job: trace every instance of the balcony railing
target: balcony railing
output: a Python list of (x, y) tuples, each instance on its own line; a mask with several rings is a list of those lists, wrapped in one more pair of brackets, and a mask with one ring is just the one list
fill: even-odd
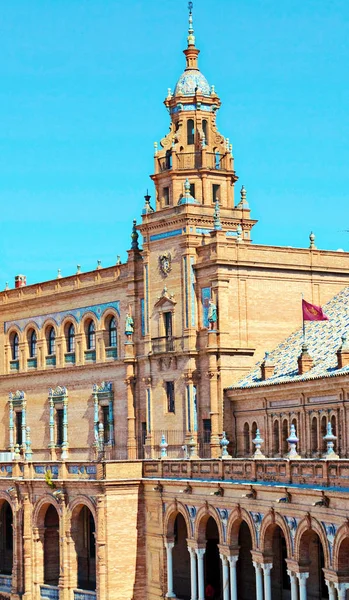
[(85, 361), (88, 362), (95, 362), (96, 358), (96, 351), (94, 350), (86, 350), (85, 353)]
[(30, 358), (28, 359), (27, 360), (27, 365), (28, 369), (36, 369), (37, 367), (37, 358)]
[(46, 600), (59, 600), (59, 589), (57, 586), (47, 585), (41, 585), (40, 588), (40, 595), (41, 599)]
[(75, 352), (67, 352), (69, 353), (65, 353), (65, 364), (75, 364)]
[(158, 168), (159, 172), (170, 170), (173, 168), (181, 170), (206, 168), (212, 170), (229, 170), (232, 168), (231, 157), (230, 153), (220, 154), (222, 153), (208, 152), (197, 152), (189, 152), (173, 153), (173, 160), (168, 156), (158, 158)]
[(46, 366), (55, 366), (56, 364), (56, 355), (50, 355), (46, 356)]
[(10, 371), (18, 371), (19, 369), (19, 360), (11, 360), (10, 363)]
[(12, 581), (12, 577), (9, 575), (5, 575), (1, 574), (0, 577), (0, 591), (3, 592), (11, 594)]
[(179, 350), (179, 339), (172, 337), (161, 337), (157, 338), (152, 338), (152, 349), (153, 353), (161, 353), (174, 352)]
[(84, 590), (76, 589), (78, 590), (74, 590), (74, 600), (96, 600), (96, 592), (92, 591)]

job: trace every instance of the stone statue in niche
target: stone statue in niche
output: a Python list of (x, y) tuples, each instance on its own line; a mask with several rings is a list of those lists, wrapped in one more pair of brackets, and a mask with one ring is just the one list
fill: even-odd
[(125, 334), (130, 342), (131, 340), (132, 342), (132, 336), (134, 332), (134, 321), (132, 316), (128, 313), (126, 314), (125, 325)]
[(209, 302), (208, 310), (208, 314), (209, 330), (214, 330), (216, 329), (217, 319), (217, 305), (213, 302), (212, 298)]

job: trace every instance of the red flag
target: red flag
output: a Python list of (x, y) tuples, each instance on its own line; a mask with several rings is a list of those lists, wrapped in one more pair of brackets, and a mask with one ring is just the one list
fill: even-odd
[(323, 312), (322, 308), (320, 307), (307, 302), (303, 299), (302, 300), (303, 321), (319, 321), (328, 320), (328, 317)]

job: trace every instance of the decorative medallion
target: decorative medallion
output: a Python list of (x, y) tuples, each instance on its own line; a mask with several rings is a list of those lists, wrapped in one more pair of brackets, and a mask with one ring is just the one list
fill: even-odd
[(171, 260), (172, 260), (170, 252), (165, 252), (165, 253), (159, 256), (159, 264), (160, 272), (165, 276), (166, 276), (170, 273), (172, 268), (171, 264)]

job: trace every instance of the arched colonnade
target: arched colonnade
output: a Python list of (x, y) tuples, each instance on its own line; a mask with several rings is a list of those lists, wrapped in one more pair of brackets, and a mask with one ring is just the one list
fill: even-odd
[(271, 510), (265, 515), (237, 507), (233, 510), (213, 507), (207, 504), (202, 508), (176, 503), (168, 507), (165, 516), (164, 536), (167, 559), (167, 597), (185, 600), (332, 600), (349, 600), (349, 527), (346, 523), (339, 527), (331, 523), (321, 522), (310, 516), (303, 517), (288, 516)]
[(60, 595), (59, 589), (69, 589), (74, 597), (79, 590), (92, 591), (91, 599), (96, 591), (96, 510), (93, 502), (87, 497), (78, 497), (67, 506), (49, 493), (36, 502), (30, 516), (28, 497), (24, 499), (24, 506), (20, 507), (16, 495), (7, 498), (7, 494), (0, 494), (0, 591), (15, 594), (28, 593), (32, 590), (34, 598), (45, 598), (58, 599)]

